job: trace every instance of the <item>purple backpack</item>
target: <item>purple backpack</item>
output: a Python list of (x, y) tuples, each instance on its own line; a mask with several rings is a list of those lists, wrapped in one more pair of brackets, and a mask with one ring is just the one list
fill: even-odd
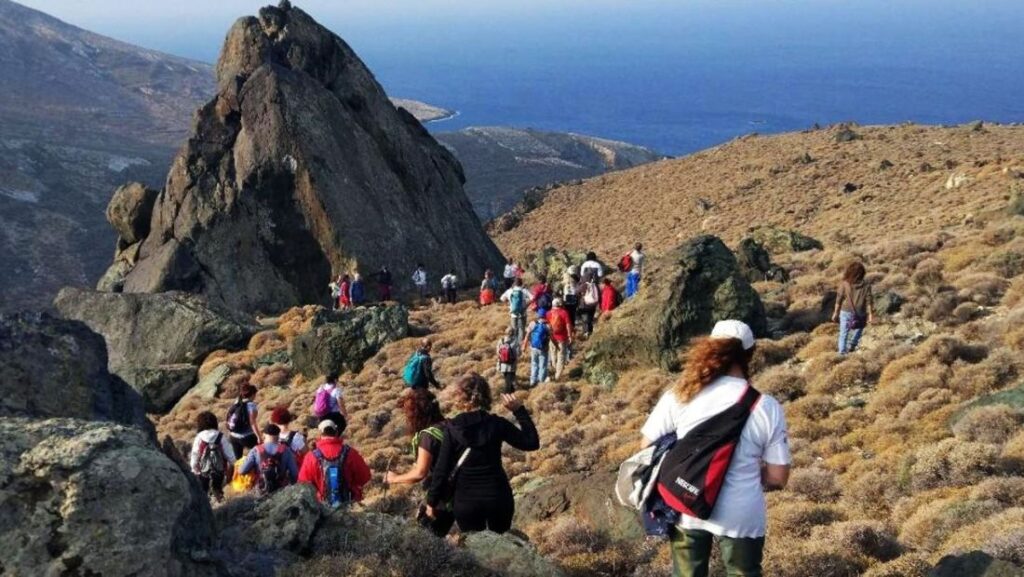
[(313, 405), (313, 412), (316, 417), (322, 417), (331, 412), (332, 399), (332, 395), (337, 386), (333, 384), (325, 384), (320, 387), (316, 394)]

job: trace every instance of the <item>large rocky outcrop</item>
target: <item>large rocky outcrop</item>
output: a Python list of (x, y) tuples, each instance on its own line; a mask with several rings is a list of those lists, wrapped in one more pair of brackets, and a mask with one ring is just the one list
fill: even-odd
[(141, 430), (113, 424), (70, 419), (30, 420), (19, 418), (0, 419), (0, 548), (3, 552), (0, 571), (6, 575), (143, 575), (159, 577), (220, 575), (216, 565), (206, 562), (212, 540), (212, 519), (205, 498), (178, 465), (165, 456)]
[(103, 338), (81, 323), (37, 314), (0, 316), (0, 416), (61, 417), (109, 421), (137, 425), (146, 425), (142, 397), (122, 380), (108, 372), (107, 350)]
[(760, 298), (743, 276), (733, 254), (720, 239), (709, 234), (691, 239), (664, 256), (651, 259), (645, 267), (645, 279), (639, 295), (612, 313), (611, 317), (601, 323), (592, 338), (584, 360), (588, 376), (592, 381), (610, 384), (616, 380), (617, 371), (641, 363), (657, 364), (667, 369), (677, 368), (679, 350), (689, 339), (707, 334), (717, 320), (738, 319), (747, 322), (758, 336), (765, 336), (767, 329), (764, 307)]
[(257, 330), (255, 321), (242, 315), (211, 306), (201, 297), (183, 293), (137, 294), (98, 292), (66, 287), (57, 296), (53, 304), (65, 318), (81, 321), (105, 338), (111, 372), (115, 373), (143, 394), (150, 412), (165, 412), (195, 383), (196, 371), (188, 366), (197, 364), (213, 350), (242, 347)]
[(295, 338), (291, 345), (290, 356), (294, 369), (307, 377), (313, 378), (334, 371), (361, 371), (364, 362), (375, 354), (385, 344), (408, 336), (408, 310), (402, 305), (383, 306), (365, 307), (334, 312), (325, 310), (314, 319), (311, 330)]
[(501, 265), (501, 254), (484, 232), (462, 189), (464, 178), (460, 165), (408, 112), (394, 108), (377, 81), (348, 45), (300, 10), (284, 2), (280, 8), (264, 7), (257, 17), (240, 18), (229, 31), (217, 67), (218, 95), (198, 111), (192, 136), (177, 157), (153, 209), (149, 235), (141, 242), (133, 267), (118, 257), (113, 277), (123, 273), (124, 292), (188, 291), (240, 310), (274, 312), (299, 304), (326, 302), (326, 287), (333, 272), (358, 268), (367, 273), (389, 264), (401, 285), (419, 261), (436, 274), (453, 267), (464, 278), (478, 278), (485, 268)]

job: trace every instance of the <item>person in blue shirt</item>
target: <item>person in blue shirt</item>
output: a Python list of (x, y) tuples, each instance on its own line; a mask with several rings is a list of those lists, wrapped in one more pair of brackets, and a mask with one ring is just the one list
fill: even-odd
[(241, 475), (256, 472), (258, 476), (257, 486), (261, 494), (269, 494), (283, 487), (297, 482), (298, 476), (298, 467), (294, 453), (290, 448), (279, 442), (280, 428), (273, 424), (268, 424), (263, 430), (263, 443), (248, 453), (240, 469)]
[(359, 273), (355, 273), (349, 289), (350, 293), (350, 301), (353, 306), (359, 306), (365, 303), (365, 296), (364, 283), (360, 274)]

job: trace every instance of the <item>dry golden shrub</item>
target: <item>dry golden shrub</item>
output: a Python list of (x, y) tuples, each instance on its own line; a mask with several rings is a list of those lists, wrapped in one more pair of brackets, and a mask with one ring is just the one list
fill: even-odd
[(955, 396), (953, 392), (946, 388), (929, 388), (922, 391), (915, 400), (909, 401), (900, 412), (898, 418), (905, 421), (916, 421), (935, 411), (948, 406), (954, 403), (958, 402), (959, 398)]
[(895, 533), (887, 524), (878, 521), (868, 520), (853, 520), (834, 523), (827, 526), (817, 527), (812, 531), (811, 540), (836, 543), (843, 548), (842, 552), (843, 556), (851, 557), (864, 556), (880, 561), (889, 561), (899, 556), (902, 552), (902, 548), (896, 538)]
[(1021, 362), (1020, 357), (1004, 349), (998, 349), (981, 362), (973, 364), (961, 362), (955, 363), (953, 367), (953, 373), (948, 380), (949, 388), (962, 398), (967, 399), (1001, 389), (1015, 382), (1021, 373)]
[(804, 377), (797, 368), (789, 365), (776, 365), (761, 372), (752, 380), (758, 390), (765, 394), (771, 395), (782, 403), (794, 400), (804, 395), (806, 391), (806, 383)]
[(823, 540), (812, 539), (791, 545), (780, 551), (768, 550), (765, 555), (765, 574), (780, 577), (799, 577), (818, 576), (841, 577), (858, 577), (870, 565), (871, 560), (864, 556), (848, 553), (844, 544)]
[(766, 369), (785, 362), (792, 358), (810, 341), (810, 337), (807, 333), (799, 332), (777, 340), (762, 339), (758, 341), (751, 367), (755, 375)]
[(1021, 539), (1024, 535), (1024, 508), (1015, 507), (999, 511), (968, 524), (961, 524), (961, 529), (948, 535), (933, 557), (935, 561), (945, 552), (961, 552), (975, 550), (983, 550), (996, 557), (1020, 564), (1019, 554), (1024, 543)]
[(216, 368), (225, 362), (229, 354), (229, 352), (225, 350), (218, 350), (209, 354), (203, 361), (199, 369), (198, 373), (200, 380), (206, 376)]
[(1016, 278), (1011, 281), (1009, 286), (1005, 293), (1001, 303), (1003, 306), (1012, 308), (1018, 306), (1024, 299), (1024, 278)]
[(1017, 432), (1024, 421), (1024, 412), (1004, 404), (977, 407), (964, 414), (952, 429), (957, 438), (962, 440), (999, 445), (1009, 440), (1013, 433)]
[(936, 444), (923, 446), (916, 452), (916, 459), (910, 470), (912, 489), (916, 491), (948, 486), (962, 486), (976, 483), (988, 476), (995, 474), (1000, 470), (999, 449), (996, 445), (971, 442), (965, 442), (955, 438), (948, 438)]
[(837, 484), (835, 472), (819, 468), (807, 468), (805, 469), (796, 469), (792, 473), (787, 487), (787, 491), (806, 498), (816, 503), (833, 503), (840, 496), (841, 492)]
[(1001, 455), (1001, 459), (1004, 466), (1009, 471), (1018, 474), (1024, 474), (1024, 431), (1019, 431), (1007, 441), (1003, 448)]
[(797, 352), (797, 358), (805, 362), (818, 357), (819, 355), (832, 353), (834, 355), (837, 351), (837, 333), (834, 325), (823, 325), (824, 329), (814, 335), (812, 339), (801, 349)]
[(812, 503), (800, 500), (786, 500), (786, 495), (773, 494), (770, 503), (768, 518), (768, 534), (789, 537), (807, 538), (815, 527), (832, 524), (837, 521), (845, 520), (845, 516), (841, 509), (835, 505)]
[(972, 242), (969, 242), (943, 249), (939, 254), (939, 259), (946, 270), (952, 273), (958, 272), (973, 266), (982, 261), (991, 253), (991, 248), (982, 243)]
[(999, 303), (1009, 286), (1009, 281), (990, 273), (975, 273), (961, 276), (955, 279), (954, 285), (959, 291), (958, 296), (964, 300), (969, 300), (975, 303), (986, 306), (994, 306)]
[(932, 568), (932, 564), (922, 555), (915, 553), (911, 553), (899, 557), (891, 561), (886, 562), (873, 565), (864, 573), (862, 577), (925, 577)]
[(291, 370), (289, 365), (281, 363), (276, 363), (272, 365), (260, 367), (252, 376), (250, 382), (259, 389), (274, 387), (283, 387), (287, 385), (291, 378)]
[[(844, 501), (849, 503), (849, 506), (863, 514), (876, 519), (887, 519), (891, 508), (891, 504), (899, 490), (896, 473), (885, 469), (879, 468), (869, 470), (851, 478), (843, 484), (844, 488)], [(847, 471), (851, 471), (855, 468), (851, 466)]]
[(235, 370), (223, 382), (218, 396), (223, 399), (235, 399), (240, 395), (241, 387), (251, 381), (252, 374), (249, 370)]
[(971, 499), (980, 501), (989, 500), (997, 501), (1008, 507), (1024, 507), (1024, 477), (1014, 476), (1016, 477), (997, 477), (984, 480), (972, 487), (969, 494)]
[(878, 385), (868, 404), (868, 410), (874, 413), (889, 415), (896, 415), (909, 403), (917, 399), (925, 390), (943, 388), (947, 377), (950, 371), (948, 367), (935, 362), (923, 364), (915, 362), (905, 370), (897, 372), (895, 377), (886, 373), (897, 363), (906, 363), (907, 357), (892, 362), (883, 372)]
[(1002, 504), (993, 500), (984, 501), (964, 500), (957, 498), (950, 498), (927, 503), (918, 508), (914, 513), (902, 523), (899, 536), (901, 541), (917, 549), (933, 552), (937, 550), (948, 537), (958, 530), (988, 517), (1004, 509)]
[(265, 330), (255, 334), (250, 340), (248, 344), (248, 350), (255, 353), (258, 352), (263, 353), (272, 350), (277, 350), (287, 347), (284, 339), (274, 330)]

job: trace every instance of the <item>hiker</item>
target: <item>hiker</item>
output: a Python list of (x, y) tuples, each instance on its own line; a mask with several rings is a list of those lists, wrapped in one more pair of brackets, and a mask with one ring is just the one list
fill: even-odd
[(570, 317), (561, 298), (554, 298), (553, 307), (548, 313), (548, 324), (550, 328), (550, 334), (551, 346), (554, 352), (555, 381), (559, 380), (565, 366), (570, 360), (573, 337), (573, 331)]
[[(579, 299), (578, 288), (580, 280), (579, 275), (573, 270), (563, 277), (561, 292), (562, 307), (568, 315), (569, 319), (569, 329), (570, 333), (575, 334), (578, 306), (579, 308)], [(571, 270), (576, 267), (570, 267)]]
[(505, 385), (504, 390), (507, 395), (515, 392), (516, 371), (519, 357), (519, 348), (516, 339), (516, 329), (510, 326), (506, 328), (504, 336), (498, 341), (496, 349), (497, 357), (497, 372), (502, 375)]
[(639, 289), (639, 285), (642, 274), (643, 264), (645, 256), (642, 243), (636, 243), (634, 250), (629, 253), (622, 259), (624, 264), (629, 264), (625, 267), (626, 279), (625, 295), (628, 300), (636, 295)]
[(603, 277), (604, 273), (602, 265), (597, 261), (597, 257), (595, 253), (591, 251), (586, 254), (586, 259), (580, 267), (580, 276), (585, 279), (589, 276), (591, 280), (598, 281)]
[(205, 493), (212, 496), (217, 503), (223, 500), (223, 489), (226, 480), (232, 478), (232, 467), (235, 460), (235, 453), (226, 436), (218, 430), (218, 421), (215, 415), (209, 411), (203, 411), (196, 416), (196, 427), (197, 433), (193, 441), (190, 457), (190, 466), (192, 471), (198, 479)]
[(528, 290), (523, 287), (523, 282), (521, 278), (516, 278), (513, 282), (513, 286), (504, 293), (500, 298), (501, 301), (509, 304), (509, 312), (511, 320), (511, 325), (515, 330), (517, 348), (525, 337), (526, 317), (529, 302), (533, 300), (533, 296)]
[(350, 293), (350, 302), (352, 306), (359, 306), (365, 303), (365, 292), (364, 283), (360, 274), (358, 273), (354, 273), (349, 291)]
[(393, 282), (392, 275), (387, 266), (382, 266), (375, 276), (378, 287), (378, 296), (380, 301), (388, 301), (392, 299), (392, 288)]
[(518, 428), (510, 422), (489, 412), (492, 404), (490, 386), (479, 374), (471, 373), (462, 378), (455, 387), (453, 398), (455, 410), (460, 413), (450, 421), (445, 431), (427, 497), (426, 516), (436, 519), (442, 504), (452, 498), (454, 515), (461, 532), (490, 530), (496, 533), (504, 533), (510, 529), (514, 512), (514, 499), (507, 475), (502, 465), (501, 451), (503, 443), (524, 451), (535, 451), (540, 445), (538, 434), (529, 413), (514, 395), (503, 395), (502, 403), (514, 416), (519, 424)]
[(600, 304), (599, 310), (603, 314), (609, 313), (619, 306), (622, 299), (621, 295), (612, 283), (611, 278), (605, 276), (602, 281)]
[(412, 281), (418, 292), (420, 298), (425, 298), (428, 296), (427, 279), (428, 281), (427, 273), (422, 263), (418, 263), (416, 269), (412, 275)]
[(339, 301), (341, 294), (341, 289), (340, 285), (342, 278), (340, 274), (337, 278), (328, 285), (330, 292), (333, 310), (337, 310), (339, 307)]
[(454, 304), (457, 299), (457, 294), (458, 278), (453, 268), (441, 279), (441, 284), (445, 301), (449, 304)]
[(551, 308), (552, 294), (551, 288), (547, 282), (547, 276), (542, 274), (538, 276), (538, 281), (531, 290), (532, 297), (530, 307), (533, 310), (545, 309), (546, 310)]
[(403, 370), (403, 379), (407, 388), (413, 389), (422, 388), (427, 388), (431, 385), (439, 389), (443, 388), (436, 379), (433, 370), (431, 353), (432, 347), (432, 343), (429, 339), (425, 338), (421, 340), (420, 346), (409, 358)]
[(579, 302), (577, 313), (582, 315), (584, 324), (583, 328), (585, 337), (589, 338), (593, 331), (595, 315), (601, 299), (600, 290), (592, 277), (588, 276), (578, 285), (576, 291), (578, 296)]
[(838, 354), (843, 355), (854, 352), (859, 344), (864, 328), (869, 324), (874, 324), (873, 298), (871, 287), (865, 280), (866, 270), (863, 264), (859, 262), (853, 262), (847, 266), (837, 291), (835, 306), (831, 321), (839, 323)]
[(343, 390), (338, 382), (339, 376), (337, 372), (332, 372), (325, 377), (325, 382), (319, 386), (315, 394), (311, 410), (312, 415), (317, 418), (324, 418), (327, 414), (338, 412), (347, 417), (348, 414), (344, 399)]
[(481, 283), (479, 302), (481, 306), (488, 306), (492, 304), (496, 301), (497, 297), (498, 284), (493, 272), (489, 269), (484, 272), (484, 277)]
[(230, 441), (235, 455), (241, 459), (244, 449), (251, 449), (257, 446), (261, 441), (257, 432), (256, 425), (258, 417), (258, 405), (254, 401), (257, 388), (249, 382), (241, 386), (239, 396), (229, 409), (226, 418), (226, 422), (230, 437)]
[(291, 414), (287, 407), (280, 406), (274, 409), (271, 413), (270, 422), (279, 428), (279, 440), (281, 444), (291, 449), (297, 457), (296, 462), (300, 462), (301, 458), (305, 454), (306, 442), (305, 436), (301, 432), (294, 430), (290, 430), (290, 424), (295, 421), (295, 416)]
[(511, 288), (517, 276), (517, 267), (513, 259), (509, 258), (506, 263), (503, 270), (504, 290), (506, 291)]
[(343, 435), (347, 426), (347, 420), (339, 413), (333, 413), (320, 420), (318, 427), (320, 435), (313, 450), (306, 454), (298, 474), (298, 482), (312, 485), (316, 488), (318, 500), (330, 507), (338, 508), (363, 499), (363, 487), (371, 480), (371, 472), (365, 461), (359, 452), (344, 441)]
[(339, 296), (337, 309), (345, 309), (351, 307), (351, 284), (349, 274), (343, 274), (339, 283)]
[[(725, 475), (718, 496), (704, 495), (712, 500), (710, 515), (706, 520), (681, 512), (678, 522), (669, 531), (675, 576), (707, 576), (713, 539), (718, 539), (727, 575), (760, 575), (766, 523), (764, 490), (781, 490), (787, 485), (791, 460), (783, 408), (773, 397), (758, 394), (749, 383), (749, 366), (756, 345), (751, 328), (741, 321), (729, 320), (717, 323), (709, 337), (698, 340), (691, 346), (681, 379), (661, 397), (642, 428), (642, 448), (653, 444), (667, 434), (675, 434), (679, 440), (661, 463), (662, 470), (669, 469), (669, 476), (677, 474), (672, 467), (674, 450), (685, 456), (692, 454), (686, 434), (718, 415), (743, 403), (744, 425), (734, 432), (740, 437), (726, 471), (712, 471), (705, 462), (694, 481), (701, 482), (707, 477)], [(709, 431), (700, 429), (702, 442), (706, 442)], [(692, 493), (700, 488), (677, 483)], [(658, 492), (665, 495), (660, 482)]]
[[(400, 397), (398, 405), (405, 415), (408, 431), (412, 436), (411, 448), (416, 458), (414, 465), (406, 473), (400, 474), (387, 471), (384, 477), (385, 484), (413, 484), (423, 482), (424, 490), (429, 490), (432, 472), (437, 462), (447, 422), (442, 412), (436, 396), (424, 389), (415, 389)], [(426, 516), (426, 502), (420, 505), (416, 519), (419, 523), (440, 537), (447, 536), (455, 520), (448, 502), (435, 509), (433, 518)]]
[(240, 473), (244, 475), (253, 472), (257, 472), (257, 492), (262, 496), (268, 495), (288, 485), (294, 484), (298, 478), (298, 467), (294, 452), (288, 447), (279, 442), (280, 429), (277, 425), (269, 424), (263, 429), (263, 442), (248, 454), (240, 469)]
[(529, 385), (530, 389), (548, 380), (547, 374), (549, 358), (549, 350), (551, 330), (547, 320), (548, 312), (544, 309), (538, 309), (535, 320), (527, 327), (526, 336), (522, 344), (522, 350), (529, 350), (531, 363)]

